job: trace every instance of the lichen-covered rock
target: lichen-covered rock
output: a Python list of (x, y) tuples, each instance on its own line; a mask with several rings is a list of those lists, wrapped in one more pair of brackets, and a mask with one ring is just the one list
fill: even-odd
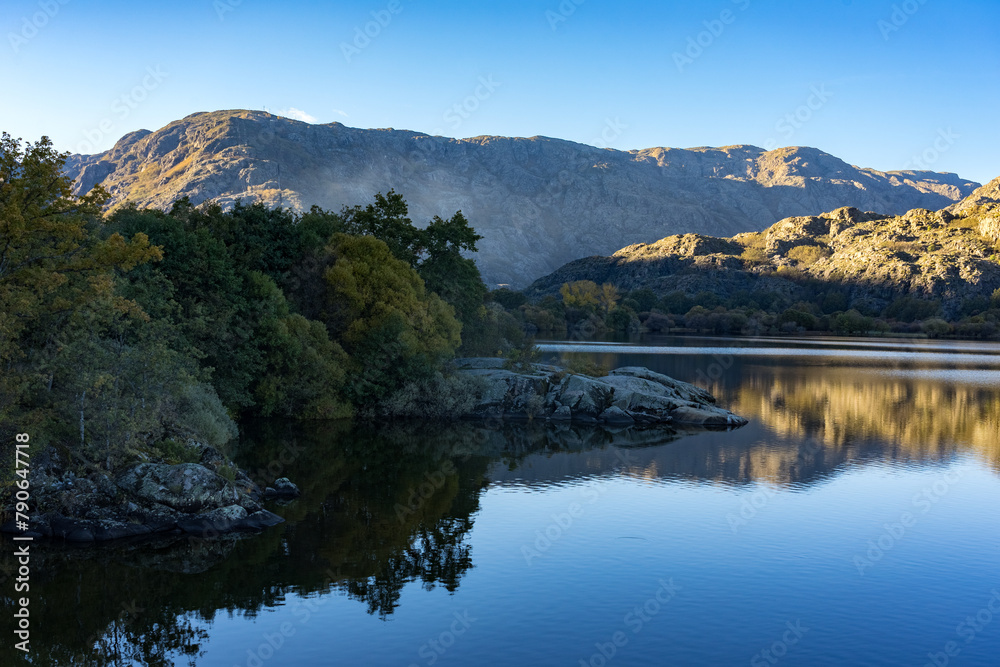
[(163, 505), (182, 512), (194, 512), (207, 508), (218, 508), (240, 503), (241, 498), (237, 490), (229, 481), (201, 465), (188, 463), (175, 465), (143, 463), (132, 467), (120, 476), (117, 483), (119, 487), (143, 500)]
[(995, 243), (1000, 243), (1000, 212), (996, 215), (986, 217), (980, 222), (979, 229), (980, 234)]
[(231, 505), (226, 507), (218, 508), (202, 513), (186, 516), (178, 521), (178, 527), (185, 532), (206, 537), (218, 535), (233, 530), (237, 525), (248, 517), (248, 512), (239, 505)]

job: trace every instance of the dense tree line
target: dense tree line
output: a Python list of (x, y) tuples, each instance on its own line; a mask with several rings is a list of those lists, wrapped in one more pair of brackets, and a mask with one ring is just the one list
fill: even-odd
[(243, 415), (338, 419), (355, 414), (401, 413), (434, 400), (428, 392), (462, 391), (446, 373), (447, 362), (457, 354), (499, 354), (518, 341), (520, 329), (503, 308), (491, 302), (471, 255), (480, 239), (461, 212), (419, 228), (410, 220), (406, 203), (398, 193), (377, 194), (373, 203), (332, 213), (315, 207), (304, 214), (239, 203), (227, 211), (214, 204), (195, 206), (185, 197), (166, 212), (125, 205), (107, 216), (101, 211), (109, 196), (99, 186), (85, 196), (74, 196), (63, 170), (65, 158), (46, 139), (24, 145), (4, 133), (0, 148), (0, 436), (8, 443), (13, 432), (33, 431), (40, 439), (72, 446), (73, 452), (110, 468), (139, 455), (162, 455), (177, 442), (193, 436), (218, 445), (235, 435), (235, 420)]
[(609, 332), (646, 331), (657, 333), (686, 332), (736, 335), (789, 334), (815, 332), (855, 335), (917, 334), (931, 337), (952, 336), (987, 339), (1000, 336), (1000, 289), (988, 296), (970, 297), (959, 304), (957, 317), (942, 319), (942, 302), (903, 295), (879, 304), (863, 298), (853, 298), (849, 286), (804, 279), (797, 282), (795, 293), (741, 291), (724, 297), (706, 290), (692, 295), (678, 291), (660, 294), (646, 288), (622, 293), (612, 284), (599, 285), (587, 280), (563, 284), (558, 297), (550, 295), (532, 302), (522, 293), (504, 289), (493, 293), (492, 298), (506, 308), (529, 333), (583, 336)]

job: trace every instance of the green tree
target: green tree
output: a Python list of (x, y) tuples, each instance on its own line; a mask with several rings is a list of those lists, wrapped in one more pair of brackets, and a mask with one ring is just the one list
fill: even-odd
[(263, 416), (277, 416), (307, 419), (333, 419), (351, 416), (350, 405), (343, 400), (340, 393), (344, 383), (344, 366), (348, 358), (341, 347), (330, 339), (327, 329), (321, 322), (311, 321), (300, 315), (291, 313), (284, 295), (270, 277), (258, 272), (250, 275), (250, 296), (258, 305), (261, 314), (254, 332), (254, 338), (259, 341), (264, 354), (264, 372), (254, 385), (255, 412)]
[(465, 325), (470, 325), (485, 317), (483, 306), (487, 290), (478, 268), (473, 260), (463, 256), (463, 252), (477, 252), (476, 242), (483, 238), (476, 233), (460, 211), (448, 220), (435, 216), (422, 235), (425, 256), (416, 267), (428, 290), (436, 293), (455, 308), (459, 320)]
[(416, 266), (424, 249), (422, 234), (413, 224), (408, 215), (408, 206), (403, 197), (391, 189), (386, 195), (379, 193), (375, 195), (375, 202), (364, 207), (358, 206), (343, 209), (340, 216), (343, 221), (343, 231), (353, 236), (372, 236), (386, 243), (392, 254), (412, 267)]
[(56, 152), (48, 138), (24, 145), (4, 132), (0, 139), (0, 370), (0, 437), (6, 440), (6, 431), (17, 413), (23, 428), (29, 391), (43, 385), (51, 387), (53, 381), (38, 370), (57, 353), (55, 342), (74, 314), (97, 300), (113, 301), (113, 269), (126, 270), (162, 256), (144, 234), (136, 234), (129, 240), (118, 234), (100, 235), (100, 210), (108, 195), (99, 187), (81, 197), (72, 195), (72, 183), (63, 173), (66, 155)]
[(325, 319), (331, 332), (349, 354), (347, 394), (356, 405), (369, 406), (385, 397), (408, 381), (431, 376), (444, 361), (452, 356), (460, 343), (460, 325), (454, 317), (454, 309), (433, 293), (428, 293), (420, 276), (405, 262), (396, 258), (387, 243), (369, 236), (359, 237), (336, 233), (327, 249), (332, 262), (323, 275), (327, 285)]

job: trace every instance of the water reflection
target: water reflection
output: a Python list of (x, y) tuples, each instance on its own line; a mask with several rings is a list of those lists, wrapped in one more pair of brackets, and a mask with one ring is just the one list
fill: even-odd
[[(38, 664), (195, 664), (210, 638), (207, 629), (220, 612), (251, 618), (296, 596), (342, 595), (354, 600), (373, 617), (390, 618), (407, 584), (456, 591), (475, 564), (475, 551), (470, 539), (484, 489), (498, 485), (542, 488), (595, 477), (625, 476), (659, 484), (686, 482), (740, 486), (762, 481), (803, 490), (852, 466), (873, 462), (937, 464), (971, 452), (1000, 470), (1000, 398), (994, 386), (974, 379), (979, 372), (995, 373), (997, 368), (941, 369), (932, 362), (921, 368), (889, 358), (879, 365), (812, 362), (793, 366), (773, 358), (713, 354), (641, 356), (610, 352), (604, 361), (618, 365), (644, 364), (677, 377), (696, 380), (700, 372), (724, 405), (753, 420), (749, 426), (732, 432), (680, 431), (667, 428), (610, 429), (537, 423), (486, 425), (476, 423), (358, 426), (342, 423), (311, 425), (276, 422), (252, 423), (243, 432), (237, 457), (263, 483), (287, 475), (302, 488), (302, 498), (275, 508), (288, 522), (261, 535), (204, 541), (176, 537), (100, 548), (71, 548), (38, 544), (32, 562), (33, 660)], [(14, 564), (12, 544), (5, 541), (1, 564), (6, 587)], [(13, 601), (4, 597), (4, 615)]]

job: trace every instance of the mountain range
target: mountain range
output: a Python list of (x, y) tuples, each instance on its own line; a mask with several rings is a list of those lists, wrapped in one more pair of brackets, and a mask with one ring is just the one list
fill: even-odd
[(789, 217), (760, 232), (742, 233), (727, 239), (694, 234), (668, 236), (653, 243), (632, 244), (608, 256), (597, 256), (575, 260), (533, 283), (525, 292), (534, 298), (557, 294), (563, 284), (583, 280), (612, 284), (622, 290), (649, 289), (660, 294), (678, 292), (690, 295), (708, 292), (724, 298), (735, 294), (781, 294), (791, 302), (806, 298), (810, 281), (846, 290), (847, 304), (864, 312), (879, 313), (903, 297), (934, 302), (945, 317), (952, 319), (978, 304), (981, 311), (988, 307), (991, 296), (1000, 292), (1000, 177), (956, 203), (939, 211), (916, 208), (898, 217), (845, 207), (816, 216)]
[(979, 185), (953, 174), (922, 171), (885, 172), (856, 167), (816, 148), (792, 147), (768, 151), (747, 144), (719, 148), (612, 150), (546, 137), (516, 138), (489, 136), (453, 139), (394, 129), (354, 129), (338, 123), (310, 124), (259, 111), (238, 110), (196, 113), (155, 131), (139, 130), (122, 137), (112, 149), (100, 154), (70, 156), (65, 167), (79, 194), (102, 182), (112, 196), (109, 209), (130, 201), (141, 207), (166, 208), (185, 195), (196, 205), (212, 199), (227, 207), (240, 200), (303, 211), (314, 205), (338, 211), (342, 206), (368, 203), (375, 193), (394, 189), (403, 195), (417, 224), (462, 210), (482, 237), (477, 260), (486, 283), (522, 287), (570, 261), (592, 255), (607, 255), (625, 246), (683, 233), (723, 236), (761, 230), (786, 217), (816, 215), (845, 206), (897, 215), (915, 208), (940, 210), (967, 198)]

